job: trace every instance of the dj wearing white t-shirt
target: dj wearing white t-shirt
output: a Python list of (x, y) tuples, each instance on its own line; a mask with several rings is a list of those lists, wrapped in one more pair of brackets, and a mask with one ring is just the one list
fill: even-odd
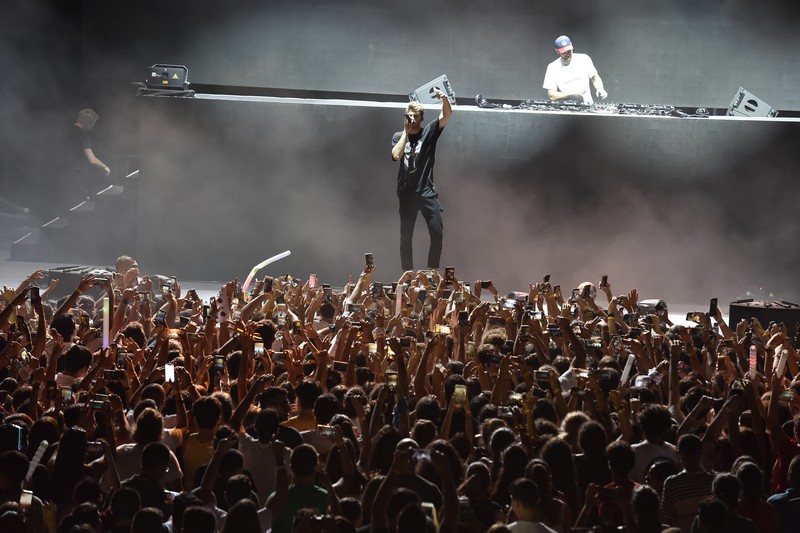
[(591, 92), (590, 81), (594, 87), (599, 98), (605, 99), (608, 95), (604, 88), (603, 83), (590, 57), (585, 54), (573, 53), (573, 46), (568, 36), (562, 35), (555, 40), (555, 48), (560, 57), (548, 65), (543, 84), (543, 88), (547, 90), (549, 99), (554, 101), (565, 100), (583, 102), (589, 104), (594, 104)]

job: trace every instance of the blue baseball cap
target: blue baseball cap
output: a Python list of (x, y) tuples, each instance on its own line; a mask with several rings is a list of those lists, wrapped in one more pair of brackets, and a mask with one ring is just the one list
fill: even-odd
[(569, 37), (565, 35), (560, 35), (555, 41), (555, 47), (558, 52), (562, 53), (569, 50), (573, 50), (573, 46)]

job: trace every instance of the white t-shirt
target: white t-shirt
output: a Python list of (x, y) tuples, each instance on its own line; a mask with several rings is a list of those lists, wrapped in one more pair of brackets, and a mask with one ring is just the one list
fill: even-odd
[(632, 445), (635, 455), (635, 463), (633, 471), (631, 473), (631, 479), (639, 483), (643, 483), (648, 468), (657, 458), (666, 458), (671, 460), (677, 467), (681, 464), (677, 456), (676, 447), (672, 444), (666, 441), (662, 446), (645, 440), (639, 443)]
[(301, 436), (306, 444), (309, 444), (314, 447), (321, 458), (324, 465), (324, 460), (329, 454), (333, 446), (332, 439), (326, 436), (320, 435), (318, 431), (315, 428), (314, 430), (304, 431), (300, 432)]
[(74, 387), (75, 384), (78, 383), (78, 379), (70, 375), (63, 373), (58, 373), (55, 377), (56, 386), (60, 388), (65, 387)]
[[(114, 461), (121, 481), (141, 472), (140, 463), (142, 453), (144, 446), (134, 443), (129, 443), (117, 446), (117, 455)], [(161, 480), (162, 483), (178, 480), (182, 479), (182, 473), (180, 465), (174, 453), (170, 450), (170, 460), (168, 468)]]
[[(269, 495), (276, 490), (276, 463), (271, 443), (262, 443), (246, 433), (239, 433), (239, 450), (243, 456), (243, 468), (250, 473), (255, 484), (260, 505), (264, 505)], [(287, 449), (284, 458), (284, 463), (289, 469), (289, 457), (290, 453)]]
[[(172, 414), (170, 415), (162, 415), (163, 427), (165, 429), (173, 429), (176, 427), (177, 415)], [(129, 409), (126, 414), (126, 417), (128, 421), (131, 431), (135, 428), (136, 422), (133, 409)]]
[(508, 525), (508, 529), (516, 533), (557, 533), (552, 529), (540, 522), (523, 521), (519, 520)]
[[(182, 447), (183, 441), (183, 433), (174, 429), (176, 427), (177, 415), (174, 414), (170, 415), (164, 415), (162, 418), (163, 425), (162, 436), (162, 442), (164, 442), (173, 453), (177, 453), (178, 448)], [(132, 410), (128, 410), (126, 417), (128, 421), (131, 433), (135, 430), (136, 422), (133, 415), (134, 411)]]
[(598, 73), (590, 57), (585, 54), (573, 53), (571, 61), (565, 66), (559, 58), (550, 63), (547, 68), (543, 85), (543, 89), (569, 93), (582, 93), (585, 103), (594, 104), (589, 80), (598, 74)]

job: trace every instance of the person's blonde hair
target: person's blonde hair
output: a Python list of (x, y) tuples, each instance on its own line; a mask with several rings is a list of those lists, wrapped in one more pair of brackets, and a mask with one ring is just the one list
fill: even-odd
[(424, 107), (421, 103), (417, 102), (409, 102), (406, 109), (407, 112), (415, 113), (419, 113), (421, 119), (424, 117)]
[(99, 118), (99, 115), (93, 110), (88, 108), (80, 111), (77, 116), (76, 123), (80, 126), (84, 127), (91, 126), (95, 124)]

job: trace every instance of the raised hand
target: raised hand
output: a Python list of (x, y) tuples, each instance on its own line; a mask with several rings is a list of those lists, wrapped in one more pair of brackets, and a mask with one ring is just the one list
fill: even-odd
[(94, 275), (90, 274), (84, 274), (81, 278), (78, 285), (78, 289), (81, 293), (85, 292), (89, 289), (99, 284), (98, 280), (96, 279)]
[(629, 291), (628, 296), (629, 302), (632, 308), (635, 309), (638, 305), (638, 300), (639, 296), (637, 288), (633, 288)]

